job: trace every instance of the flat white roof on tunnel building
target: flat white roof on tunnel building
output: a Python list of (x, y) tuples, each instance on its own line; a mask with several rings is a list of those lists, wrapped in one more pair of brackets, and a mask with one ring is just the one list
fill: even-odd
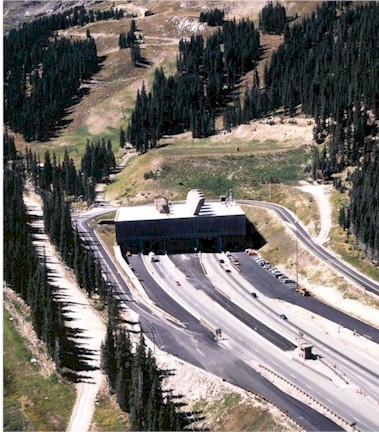
[(218, 202), (206, 201), (202, 206), (198, 215), (194, 215), (186, 203), (180, 203), (170, 204), (169, 208), (170, 212), (166, 214), (158, 211), (154, 205), (147, 205), (124, 207), (119, 208), (116, 213), (115, 222), (121, 222), (145, 220), (164, 220), (169, 219), (192, 218), (230, 216), (244, 216), (245, 214), (241, 207), (235, 203), (227, 204), (224, 202)]

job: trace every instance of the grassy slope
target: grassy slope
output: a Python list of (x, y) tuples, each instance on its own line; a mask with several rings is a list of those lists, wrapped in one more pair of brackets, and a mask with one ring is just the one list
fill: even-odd
[[(256, 196), (257, 190), (261, 188), (261, 184), (274, 183), (290, 183), (305, 178), (304, 168), (309, 161), (309, 150), (306, 146), (298, 148), (290, 143), (270, 140), (258, 141), (247, 139), (232, 139), (228, 141), (214, 143), (208, 138), (203, 140), (197, 140), (192, 142), (176, 140), (172, 143), (141, 156), (135, 156), (130, 159), (125, 169), (107, 189), (108, 199), (143, 201), (143, 196), (150, 200), (154, 194), (164, 193), (171, 199), (183, 199), (189, 188), (201, 187), (208, 196), (214, 198), (226, 193), (231, 187), (236, 193), (238, 197), (250, 198)], [(145, 180), (144, 173), (150, 173), (151, 179)]]
[[(71, 157), (78, 162), (84, 149), (87, 138), (95, 139), (105, 137), (111, 138), (114, 146), (114, 151), (118, 150), (119, 127), (127, 127), (127, 119), (134, 105), (137, 90), (141, 88), (144, 82), (147, 89), (154, 78), (154, 68), (162, 66), (167, 73), (175, 72), (175, 61), (180, 37), (185, 37), (191, 34), (190, 29), (185, 29), (179, 34), (176, 30), (176, 23), (170, 20), (170, 13), (174, 16), (179, 8), (179, 3), (173, 2), (150, 2), (151, 7), (144, 2), (140, 2), (146, 8), (159, 11), (156, 15), (142, 19), (142, 13), (138, 1), (127, 6), (125, 2), (116, 2), (127, 7), (126, 12), (136, 12), (138, 16), (136, 19), (137, 27), (146, 37), (146, 44), (141, 45), (141, 54), (153, 64), (147, 67), (134, 68), (131, 63), (129, 50), (118, 50), (118, 36), (121, 31), (128, 32), (130, 25), (131, 19), (125, 18), (119, 21), (102, 21), (88, 24), (81, 28), (71, 28), (62, 32), (62, 36), (75, 38), (84, 37), (88, 28), (97, 43), (99, 56), (103, 58), (101, 71), (93, 77), (89, 94), (85, 95), (79, 102), (68, 110), (67, 119), (70, 123), (59, 131), (59, 136), (43, 143), (29, 143), (28, 147), (42, 155), (47, 150), (56, 152), (61, 158), (65, 149), (69, 151)], [(197, 14), (192, 9), (180, 10), (180, 14), (195, 18)], [(17, 137), (18, 148), (23, 149), (26, 144), (21, 137)]]
[(128, 414), (122, 411), (119, 407), (117, 403), (114, 399), (114, 396), (110, 396), (109, 392), (101, 391), (97, 397), (97, 400), (94, 413), (92, 426), (91, 430), (100, 431), (122, 431), (129, 430)]
[(279, 424), (267, 410), (262, 408), (253, 406), (246, 400), (242, 400), (241, 395), (237, 393), (226, 393), (221, 395), (213, 401), (209, 402), (203, 399), (199, 400), (192, 408), (193, 411), (200, 411), (205, 416), (205, 420), (195, 425), (205, 429), (207, 430), (222, 431), (235, 431), (239, 430), (258, 431), (269, 431), (274, 432), (287, 430), (283, 424)]
[(72, 385), (65, 382), (59, 382), (55, 373), (46, 379), (40, 375), (38, 363), (33, 365), (30, 361), (33, 355), (25, 346), (21, 337), (14, 327), (7, 311), (5, 309), (3, 313), (4, 369), (4, 430), (64, 430), (67, 425), (75, 399), (75, 391)]
[(369, 276), (373, 279), (379, 282), (379, 268), (362, 256), (356, 237), (352, 233), (347, 240), (346, 232), (339, 227), (338, 218), (340, 205), (348, 203), (348, 198), (347, 193), (342, 194), (334, 189), (332, 199), (333, 225), (331, 231), (328, 246), (329, 247), (336, 252), (346, 261), (363, 273)]

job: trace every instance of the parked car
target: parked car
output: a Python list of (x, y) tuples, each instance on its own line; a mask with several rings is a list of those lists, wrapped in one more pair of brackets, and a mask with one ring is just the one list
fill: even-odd
[(296, 284), (296, 282), (295, 281), (290, 279), (287, 279), (282, 283), (287, 284)]

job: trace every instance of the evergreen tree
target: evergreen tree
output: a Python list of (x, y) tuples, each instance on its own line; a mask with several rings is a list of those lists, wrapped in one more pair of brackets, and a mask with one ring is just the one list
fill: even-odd
[(108, 320), (106, 335), (105, 340), (101, 347), (101, 365), (105, 372), (106, 373), (111, 391), (114, 393), (115, 389), (117, 370), (117, 361), (115, 353), (116, 351), (114, 329), (113, 325), (111, 320)]
[(120, 49), (123, 49), (128, 47), (127, 42), (127, 37), (125, 32), (121, 32), (119, 36), (118, 44)]
[(116, 341), (116, 358), (117, 366), (116, 387), (115, 385), (117, 401), (121, 409), (127, 412), (130, 410), (129, 391), (131, 385), (132, 367), (134, 358), (133, 355), (131, 342), (129, 336), (124, 329), (120, 329)]
[(210, 26), (219, 26), (223, 25), (224, 21), (224, 15), (225, 15), (224, 11), (217, 8), (201, 12), (199, 17), (199, 21), (201, 22), (205, 22)]
[(125, 146), (126, 142), (126, 136), (125, 132), (121, 126), (120, 130), (119, 141), (119, 145), (122, 149)]
[(274, 8), (272, 1), (268, 1), (267, 5), (263, 8), (259, 15), (259, 27), (263, 33), (276, 34), (282, 34), (286, 26), (287, 20), (286, 14), (284, 6), (278, 3), (277, 2)]

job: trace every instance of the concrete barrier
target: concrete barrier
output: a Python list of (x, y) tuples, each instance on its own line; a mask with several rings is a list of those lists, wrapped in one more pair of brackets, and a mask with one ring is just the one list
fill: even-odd
[(207, 275), (207, 272), (204, 266), (202, 259), (202, 254), (203, 253), (199, 252), (199, 261), (202, 269), (205, 275)]
[(328, 376), (314, 368), (311, 367), (303, 362), (302, 362), (295, 358), (293, 358), (293, 360), (307, 368), (318, 374), (326, 379), (330, 381), (332, 381), (332, 379)]
[[(318, 401), (312, 396), (307, 393), (294, 384), (289, 381), (285, 378), (278, 374), (274, 371), (263, 365), (259, 363), (259, 367), (260, 367), (268, 372), (273, 375), (285, 382), (289, 385), (294, 388), (303, 395), (309, 399), (314, 403), (318, 405), (327, 412), (334, 416), (339, 422), (345, 425), (351, 426), (350, 422), (344, 419), (336, 413), (324, 405), (319, 401)], [(352, 430), (357, 430), (356, 428), (352, 427)]]
[(320, 358), (319, 357), (320, 362), (321, 362), (327, 367), (336, 375), (347, 384), (349, 384), (349, 383), (344, 376), (340, 373), (333, 367), (327, 363), (324, 359)]

